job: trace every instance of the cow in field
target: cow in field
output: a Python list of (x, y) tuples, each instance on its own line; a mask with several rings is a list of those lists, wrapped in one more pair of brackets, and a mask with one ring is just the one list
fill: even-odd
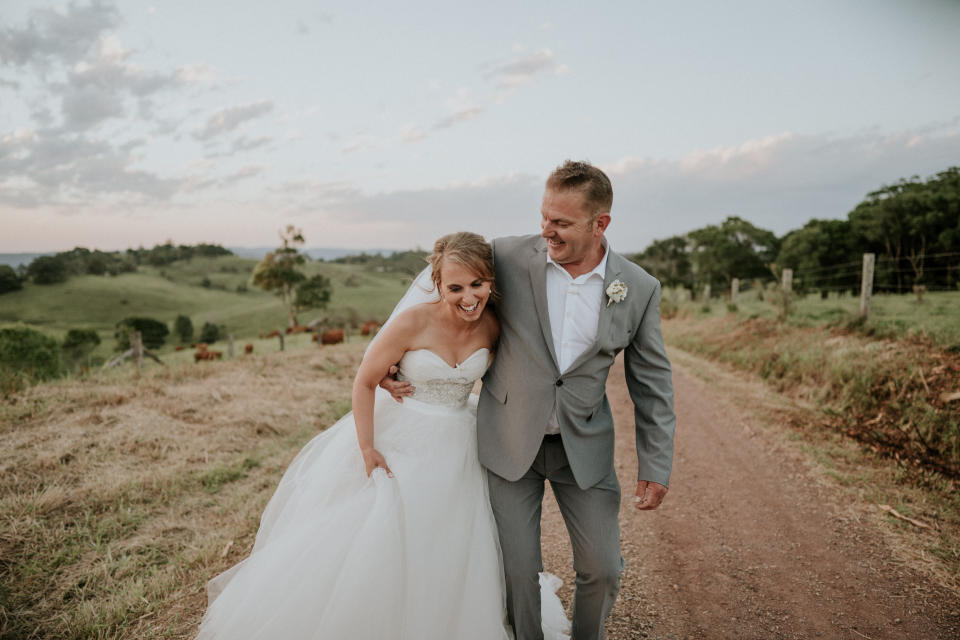
[(195, 362), (198, 362), (202, 360), (222, 360), (222, 351), (213, 351), (201, 350), (194, 353)]
[(373, 334), (377, 331), (380, 326), (380, 323), (373, 321), (368, 321), (362, 325), (361, 330), (361, 336), (367, 336)]
[(296, 325), (294, 326), (288, 327), (285, 331), (286, 334), (291, 334), (306, 333), (311, 331), (310, 327), (302, 325)]
[(251, 343), (247, 343), (244, 348), (244, 353), (248, 355), (253, 353), (253, 344)]
[(320, 341), (322, 345), (329, 345), (341, 343), (344, 341), (345, 334), (343, 329), (333, 329), (324, 332), (321, 336)]

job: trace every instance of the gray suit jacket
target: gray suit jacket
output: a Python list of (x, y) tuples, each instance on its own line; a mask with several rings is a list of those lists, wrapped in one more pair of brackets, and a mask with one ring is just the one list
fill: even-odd
[(601, 307), (597, 341), (563, 373), (559, 371), (551, 332), (546, 293), (546, 241), (537, 235), (494, 239), (496, 285), (502, 296), (495, 306), (502, 327), (495, 360), (484, 377), (478, 408), (478, 440), (480, 461), (487, 469), (512, 482), (526, 474), (540, 447), (555, 402), (562, 438), (570, 466), (579, 487), (586, 489), (596, 484), (614, 470), (614, 427), (605, 389), (607, 374), (618, 352), (625, 350), (626, 381), (635, 409), (636, 444), (639, 462), (638, 479), (668, 484), (672, 462), (675, 419), (670, 365), (666, 356), (660, 329), (660, 283), (637, 265), (610, 250), (603, 288), (618, 279), (629, 287), (625, 300)]

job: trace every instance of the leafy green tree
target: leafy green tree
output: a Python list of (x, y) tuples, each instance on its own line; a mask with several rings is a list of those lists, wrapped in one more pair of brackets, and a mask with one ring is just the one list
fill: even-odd
[(101, 342), (100, 338), (96, 331), (88, 329), (70, 329), (67, 333), (65, 337), (61, 348), (65, 357), (68, 362), (72, 363), (75, 369), (79, 367), (82, 361), (88, 358), (91, 353)]
[(174, 323), (174, 333), (179, 339), (180, 343), (190, 343), (193, 341), (194, 329), (191, 319), (187, 316), (183, 315), (178, 315)]
[(35, 284), (43, 285), (63, 282), (67, 280), (69, 273), (68, 265), (65, 260), (56, 256), (40, 256), (31, 261), (27, 269), (29, 276)]
[(686, 234), (691, 242), (691, 259), (695, 279), (698, 285), (710, 284), (716, 286), (729, 285), (733, 278), (747, 279), (769, 277), (771, 264), (776, 257), (779, 249), (779, 241), (773, 232), (756, 227), (747, 221), (735, 216), (726, 218), (719, 226), (711, 225)]
[(330, 300), (332, 293), (332, 284), (329, 278), (319, 274), (311, 277), (297, 286), (294, 301), (294, 306), (297, 313), (310, 309), (321, 309), (326, 307)]
[(794, 289), (800, 292), (810, 289), (820, 290), (823, 295), (832, 290), (846, 290), (856, 288), (859, 284), (857, 243), (849, 222), (845, 220), (824, 220), (812, 219), (800, 229), (791, 231), (784, 236), (776, 262), (778, 268), (789, 268), (794, 270)]
[(199, 341), (204, 343), (211, 344), (221, 339), (223, 332), (219, 326), (209, 322), (205, 322), (202, 326), (199, 337)]
[(688, 238), (684, 236), (674, 236), (666, 239), (655, 241), (641, 253), (633, 257), (634, 261), (660, 280), (665, 286), (689, 288), (693, 286), (693, 278), (691, 258), (691, 244)]
[(60, 344), (55, 339), (35, 330), (24, 327), (0, 329), (0, 389), (5, 393), (21, 388), (27, 382), (50, 379), (59, 375), (61, 371)]
[(129, 317), (117, 323), (115, 331), (115, 336), (117, 340), (117, 350), (124, 351), (130, 348), (130, 334), (134, 331), (140, 331), (143, 345), (150, 349), (157, 349), (164, 344), (166, 336), (169, 335), (169, 330), (165, 323), (151, 318), (141, 317)]
[(276, 291), (280, 296), (286, 309), (290, 326), (297, 326), (295, 295), (297, 285), (306, 280), (306, 276), (298, 267), (306, 261), (294, 245), (303, 245), (305, 241), (301, 230), (289, 224), (280, 236), (283, 245), (267, 255), (254, 269), (252, 277), (253, 283), (266, 291)]
[(0, 265), (0, 294), (22, 289), (22, 281), (13, 268), (8, 265)]

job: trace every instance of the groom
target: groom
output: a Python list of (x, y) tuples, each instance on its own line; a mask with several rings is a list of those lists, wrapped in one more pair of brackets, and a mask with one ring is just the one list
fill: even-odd
[[(671, 373), (660, 331), (660, 282), (609, 248), (604, 234), (611, 221), (612, 189), (606, 174), (587, 163), (566, 161), (548, 177), (541, 210), (541, 234), (493, 240), (496, 283), (501, 295), (495, 306), (501, 327), (496, 358), (484, 378), (478, 409), (479, 460), (488, 470), (490, 499), (497, 522), (505, 570), (508, 618), (519, 640), (542, 640), (539, 577), (541, 569), (540, 519), (545, 480), (550, 482), (571, 538), (577, 577), (572, 625), (572, 640), (603, 639), (605, 621), (617, 596), (623, 564), (619, 544), (620, 487), (614, 470), (614, 426), (604, 384), (618, 352), (624, 351), (626, 381), (635, 409), (636, 442), (639, 464), (635, 504), (638, 509), (657, 509), (665, 495), (672, 461), (674, 418)], [(397, 397), (411, 393), (408, 384), (385, 380), (381, 385)]]
[(615, 356), (623, 349), (627, 385), (634, 407), (639, 468), (635, 502), (638, 509), (656, 509), (665, 496), (671, 467), (675, 420), (670, 366), (660, 333), (660, 284), (642, 269), (610, 249), (604, 234), (611, 222), (612, 188), (604, 172), (586, 163), (566, 161), (548, 177), (541, 210), (541, 235), (493, 240), (497, 289), (502, 293), (495, 306), (502, 327), (495, 360), (485, 376), (478, 407), (479, 460), (488, 470), (491, 503), (497, 522), (504, 559), (508, 615), (519, 640), (541, 640), (539, 576), (541, 565), (540, 519), (545, 480), (550, 482), (571, 538), (576, 576), (572, 640), (603, 639), (605, 621), (617, 596), (623, 563), (620, 553), (618, 517), (621, 490), (614, 470), (614, 427), (604, 385)]

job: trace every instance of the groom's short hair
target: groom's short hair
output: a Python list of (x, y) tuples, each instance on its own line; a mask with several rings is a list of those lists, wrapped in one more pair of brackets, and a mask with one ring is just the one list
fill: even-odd
[(611, 183), (605, 173), (587, 162), (567, 160), (551, 173), (546, 182), (546, 188), (562, 192), (575, 189), (584, 195), (584, 206), (591, 216), (591, 220), (602, 213), (609, 213), (612, 207), (613, 196)]

